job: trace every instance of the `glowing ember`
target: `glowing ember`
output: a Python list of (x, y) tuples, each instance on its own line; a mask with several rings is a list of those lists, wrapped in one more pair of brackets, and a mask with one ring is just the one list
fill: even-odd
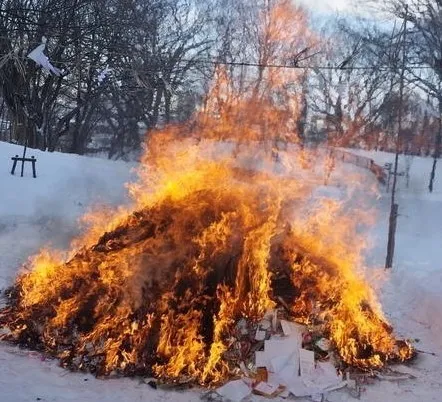
[[(296, 76), (259, 72), (259, 82), (248, 90), (234, 91), (231, 77), (224, 71), (218, 71), (218, 76), (205, 108), (187, 126), (173, 127), (151, 135), (141, 165), (139, 182), (129, 187), (134, 203), (130, 209), (89, 214), (90, 227), (86, 234), (74, 241), (68, 256), (45, 249), (30, 262), (29, 270), (21, 275), (9, 291), (8, 306), (0, 312), (0, 324), (11, 329), (7, 339), (57, 356), (65, 367), (95, 371), (99, 373), (146, 374), (169, 380), (188, 378), (204, 386), (225, 381), (237, 367), (225, 357), (231, 346), (231, 335), (238, 320), (244, 317), (251, 321), (261, 320), (266, 311), (281, 303), (288, 308), (292, 320), (317, 326), (347, 364), (365, 369), (381, 367), (388, 361), (409, 359), (414, 351), (406, 342), (396, 341), (371, 289), (358, 270), (363, 242), (357, 230), (360, 215), (346, 213), (338, 202), (330, 199), (311, 207), (311, 194), (323, 178), (301, 170), (312, 157), (305, 152), (280, 152), (275, 164), (276, 148), (282, 139), (296, 140), (297, 93), (284, 83), (296, 83)], [(279, 40), (273, 32), (269, 40)]]

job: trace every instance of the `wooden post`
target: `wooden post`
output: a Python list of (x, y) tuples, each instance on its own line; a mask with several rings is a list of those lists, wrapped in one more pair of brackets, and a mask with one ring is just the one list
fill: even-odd
[(21, 177), (23, 177), (24, 173), (24, 165), (26, 156), (28, 141), (28, 137), (26, 133), (26, 138), (24, 147), (23, 152), (22, 158), (21, 173)]
[(392, 170), (392, 164), (390, 163), (385, 164), (385, 165), (388, 171), (387, 187), (386, 190), (388, 194), (390, 190), (391, 175), (392, 173), (391, 168)]
[(441, 90), (441, 84), (439, 81), (438, 111), (439, 109), (438, 122), (438, 131), (436, 137), (434, 154), (432, 168), (430, 175), (430, 180), (428, 188), (430, 193), (432, 193), (433, 189), (436, 172), (437, 162), (440, 156), (440, 151), (442, 140), (442, 97), (440, 96)]
[(33, 173), (33, 178), (34, 178), (38, 177), (36, 175), (36, 168), (35, 163), (36, 165), (36, 160), (34, 156), (31, 156), (32, 169)]
[(19, 156), (17, 155), (15, 155), (15, 158), (12, 158), (13, 162), (13, 165), (11, 171), (11, 175), (14, 175), (15, 173), (15, 171), (18, 159), (19, 159)]
[(398, 204), (394, 204), (390, 215), (389, 224), (389, 229), (387, 249), (386, 268), (391, 268), (393, 264), (393, 260), (395, 247), (395, 236), (397, 223), (398, 211)]
[(395, 238), (397, 223), (398, 210), (399, 206), (395, 201), (398, 171), (398, 166), (400, 147), (400, 137), (402, 129), (403, 101), (406, 54), (406, 39), (407, 29), (408, 9), (408, 5), (405, 5), (405, 14), (403, 26), (402, 47), (402, 64), (401, 68), (399, 86), (398, 129), (396, 139), (396, 147), (394, 168), (392, 189), (391, 204), (389, 222), (389, 226), (387, 248), (387, 253), (385, 267), (387, 269), (392, 268), (393, 264), (395, 247)]

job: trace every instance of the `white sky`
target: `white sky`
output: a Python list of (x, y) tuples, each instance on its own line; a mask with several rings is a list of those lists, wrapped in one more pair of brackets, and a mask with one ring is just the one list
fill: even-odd
[(297, 0), (302, 4), (316, 11), (324, 12), (341, 11), (348, 10), (351, 6), (350, 7), (351, 0)]

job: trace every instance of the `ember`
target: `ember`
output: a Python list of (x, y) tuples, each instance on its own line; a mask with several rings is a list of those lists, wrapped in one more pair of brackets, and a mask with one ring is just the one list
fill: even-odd
[[(57, 356), (65, 368), (87, 370), (97, 374), (152, 375), (165, 381), (192, 382), (207, 386), (223, 383), (248, 363), (274, 330), (274, 325), (262, 322), (267, 313), (281, 308), (285, 319), (308, 326), (310, 340), (303, 342), (312, 346), (318, 359), (334, 353), (343, 364), (363, 369), (380, 368), (390, 361), (410, 359), (414, 350), (405, 342), (396, 340), (370, 287), (359, 271), (363, 242), (357, 230), (361, 215), (350, 213), (336, 200), (326, 199), (312, 206), (312, 192), (324, 179), (305, 169), (312, 158), (307, 152), (291, 149), (281, 153), (278, 144), (296, 142), (297, 94), (285, 83), (296, 80), (297, 71), (286, 75), (270, 70), (260, 73), (260, 84), (236, 93), (226, 71), (220, 71), (205, 107), (188, 125), (172, 127), (150, 135), (146, 153), (141, 162), (139, 182), (128, 187), (135, 203), (131, 208), (114, 211), (98, 211), (88, 216), (90, 227), (82, 237), (75, 240), (68, 255), (49, 250), (42, 250), (7, 292), (7, 306), (0, 313), (0, 325), (9, 330), (4, 339)], [(261, 384), (256, 391), (264, 394), (282, 391)]]

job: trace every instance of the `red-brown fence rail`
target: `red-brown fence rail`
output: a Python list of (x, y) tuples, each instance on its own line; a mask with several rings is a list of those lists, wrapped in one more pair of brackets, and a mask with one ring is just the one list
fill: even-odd
[(337, 149), (330, 149), (336, 159), (348, 163), (352, 164), (357, 166), (371, 171), (376, 177), (379, 182), (386, 185), (387, 179), (387, 174), (383, 167), (375, 163), (373, 159), (367, 157), (356, 155), (350, 152)]

